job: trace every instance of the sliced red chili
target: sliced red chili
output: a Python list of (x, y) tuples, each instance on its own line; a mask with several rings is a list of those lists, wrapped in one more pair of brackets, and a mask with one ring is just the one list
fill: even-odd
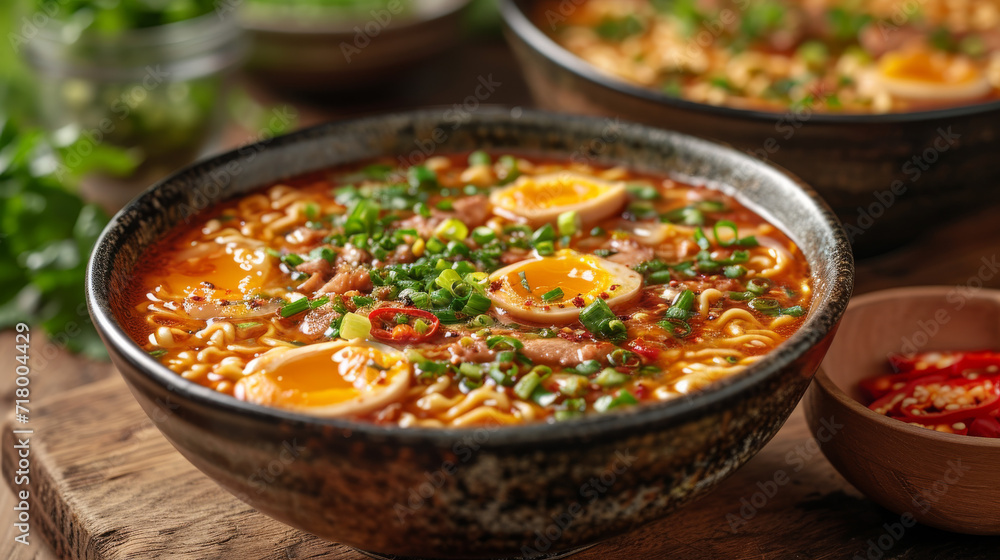
[(631, 350), (649, 360), (656, 360), (664, 349), (661, 345), (642, 338), (637, 338), (629, 343), (628, 345)]
[[(437, 332), (440, 325), (440, 320), (430, 312), (422, 310), (410, 308), (383, 307), (374, 310), (369, 313), (368, 317), (372, 324), (371, 335), (383, 341), (405, 343), (418, 343), (431, 339)], [(419, 332), (416, 326), (418, 320), (427, 325), (423, 332)]]
[[(889, 417), (931, 428), (947, 426), (956, 433), (990, 437), (1000, 437), (1000, 424), (996, 417), (1000, 412), (1000, 353), (989, 351), (976, 352), (939, 352), (918, 354), (909, 358), (892, 358), (891, 367), (901, 372), (862, 381), (859, 385), (875, 400), (868, 407)], [(948, 387), (949, 392), (967, 393), (981, 389), (986, 394), (978, 396), (983, 400), (970, 404), (951, 402), (941, 403), (941, 398), (948, 402), (947, 395), (940, 392), (941, 387)], [(933, 360), (942, 356), (952, 363), (939, 368)]]

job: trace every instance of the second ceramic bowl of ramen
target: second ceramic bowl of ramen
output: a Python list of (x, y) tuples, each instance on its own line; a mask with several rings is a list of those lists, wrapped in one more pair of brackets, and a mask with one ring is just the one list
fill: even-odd
[[(738, 152), (683, 135), (617, 121), (486, 107), (462, 120), (442, 109), (387, 115), (323, 125), (195, 164), (149, 189), (115, 217), (96, 247), (89, 268), (87, 294), (93, 319), (133, 394), (169, 441), (202, 472), (261, 512), (296, 528), (368, 551), (427, 558), (533, 556), (570, 550), (623, 533), (669, 514), (710, 490), (754, 455), (777, 432), (799, 400), (825, 354), (853, 288), (853, 263), (847, 238), (833, 214), (809, 187), (776, 169)], [(293, 406), (254, 405), (241, 365), (227, 374), (227, 367), (246, 357), (275, 354), (268, 346), (288, 346), (288, 356), (304, 341), (282, 337), (282, 327), (307, 328), (296, 318), (333, 304), (326, 294), (279, 310), (257, 297), (213, 308), (225, 283), (217, 262), (203, 266), (204, 280), (194, 277), (196, 249), (181, 247), (190, 236), (207, 236), (248, 272), (256, 266), (237, 238), (275, 229), (283, 236), (276, 243), (300, 243), (324, 228), (374, 227), (374, 217), (356, 209), (327, 223), (318, 217), (328, 207), (294, 197), (330, 197), (327, 181), (334, 181), (341, 204), (364, 188), (364, 172), (382, 177), (395, 168), (419, 192), (434, 168), (450, 201), (443, 205), (437, 185), (423, 214), (441, 218), (432, 235), (409, 250), (443, 253), (433, 266), (459, 270), (461, 257), (446, 258), (448, 238), (464, 238), (472, 246), (489, 243), (487, 230), (464, 228), (440, 213), (489, 209), (475, 184), (491, 184), (485, 154), (467, 155), (480, 149), (492, 155), (494, 170), (517, 160), (525, 177), (547, 166), (571, 168), (572, 190), (558, 184), (566, 174), (534, 175), (531, 181), (499, 176), (507, 186), (530, 190), (532, 182), (556, 181), (534, 193), (555, 205), (560, 196), (606, 195), (626, 187), (634, 199), (615, 226), (624, 233), (658, 196), (684, 195), (682, 213), (668, 212), (663, 226), (693, 237), (685, 250), (706, 270), (727, 259), (744, 263), (652, 290), (661, 301), (634, 300), (628, 310), (607, 297), (618, 313), (601, 322), (569, 321), (555, 339), (560, 346), (589, 337), (579, 322), (623, 345), (617, 354), (605, 346), (603, 370), (583, 384), (582, 415), (568, 409), (566, 396), (543, 390), (568, 371), (534, 367), (515, 384), (479, 380), (475, 352), (452, 359), (452, 370), (467, 376), (452, 392), (424, 396), (491, 408), (486, 417), (423, 414), (427, 401), (407, 401), (344, 418), (304, 413)], [(716, 336), (730, 347), (712, 358), (717, 365), (746, 365), (685, 392), (676, 383), (651, 399), (633, 362), (651, 351), (633, 343), (643, 315), (662, 314), (657, 354), (676, 348), (700, 323), (698, 304), (707, 318), (745, 317)], [(548, 244), (572, 243), (578, 251), (593, 239), (625, 243), (627, 234), (579, 227), (607, 210), (593, 204), (558, 220), (559, 230), (539, 224), (486, 225), (513, 245), (532, 244), (536, 254), (510, 260), (553, 263)], [(412, 293), (379, 303), (348, 297), (356, 312), (378, 306), (421, 305)], [(426, 332), (427, 326), (397, 314), (386, 324), (368, 316), (386, 331)], [(306, 290), (308, 277), (291, 274), (301, 263), (272, 251), (298, 288), (274, 284), (273, 290)], [(671, 221), (695, 223), (721, 207), (728, 200), (731, 217), (703, 230)], [(366, 370), (395, 384), (395, 364), (373, 355)], [(514, 360), (517, 343), (489, 338), (489, 349)], [(694, 382), (704, 370), (694, 352), (679, 379)], [(641, 278), (647, 287), (662, 281), (647, 255)], [(728, 295), (699, 281), (735, 289), (755, 269), (761, 278)], [(491, 401), (467, 403), (485, 383), (496, 388)], [(183, 303), (169, 304), (167, 291), (189, 283)], [(776, 292), (743, 310), (755, 289)], [(470, 310), (435, 310), (443, 323)], [(505, 313), (494, 312), (495, 328), (532, 329), (508, 326)], [(506, 210), (527, 222), (525, 205), (512, 204)], [(672, 177), (657, 195), (649, 177)], [(350, 188), (344, 184), (344, 170), (362, 170)], [(684, 286), (708, 296), (684, 303)], [(796, 269), (795, 289), (776, 288)], [(545, 335), (524, 334), (524, 352)], [(272, 331), (259, 324), (261, 313), (272, 315)], [(577, 356), (575, 374), (587, 375), (583, 356)], [(757, 221), (757, 238), (747, 232), (750, 215)], [(259, 214), (259, 221), (240, 218), (243, 211)], [(605, 295), (589, 295), (587, 310)], [(145, 296), (147, 281), (162, 287)], [(561, 415), (544, 407), (558, 401)], [(552, 356), (532, 354), (539, 365)], [(495, 402), (522, 399), (516, 407)], [(537, 279), (535, 267), (521, 281)], [(481, 333), (468, 333), (470, 348)], [(795, 296), (802, 305), (779, 303)], [(281, 464), (263, 477), (260, 469)], [(222, 314), (205, 322), (202, 313)], [(524, 229), (535, 232), (517, 242)], [(364, 234), (350, 243), (368, 243)], [(436, 284), (457, 291), (455, 283)]]
[[(501, 0), (501, 8), (510, 45), (517, 56), (539, 107), (582, 114), (614, 116), (716, 140), (786, 168), (814, 187), (841, 218), (858, 255), (879, 253), (908, 241), (931, 225), (952, 218), (956, 212), (973, 210), (998, 199), (993, 187), (1000, 179), (998, 168), (989, 163), (997, 152), (1000, 135), (1000, 101), (986, 97), (976, 104), (967, 101), (884, 114), (824, 110), (805, 105), (769, 109), (691, 101), (657, 88), (641, 86), (601, 70), (555, 41), (551, 35), (572, 20), (582, 2), (560, 3), (537, 0)], [(704, 37), (735, 21), (758, 4), (737, 2), (727, 10), (708, 2), (696, 9), (712, 5), (722, 13), (695, 25), (698, 35), (685, 42), (685, 50), (699, 52)], [(668, 59), (673, 52), (631, 52), (630, 61)], [(591, 55), (612, 67), (615, 59), (606, 47)], [(624, 15), (632, 8), (627, 3), (616, 8)], [(776, 30), (775, 35), (795, 36), (788, 30)], [(612, 33), (616, 28), (602, 28), (598, 33)], [(891, 36), (898, 40), (906, 34), (902, 31)]]

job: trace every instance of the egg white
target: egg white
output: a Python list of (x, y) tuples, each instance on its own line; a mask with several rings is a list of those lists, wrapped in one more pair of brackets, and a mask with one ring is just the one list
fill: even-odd
[[(401, 352), (385, 345), (358, 339), (350, 341), (342, 340), (291, 348), (285, 347), (272, 349), (247, 364), (244, 370), (244, 377), (237, 382), (234, 393), (237, 398), (259, 404), (270, 405), (318, 416), (335, 417), (365, 414), (384, 407), (403, 398), (411, 384), (412, 368)], [(272, 374), (280, 368), (284, 375), (309, 374), (314, 372), (292, 367), (295, 363), (311, 357), (330, 356), (329, 375), (342, 374), (341, 363), (336, 360), (336, 353), (348, 348), (363, 349), (373, 349), (385, 355), (390, 366), (385, 372), (388, 377), (386, 384), (363, 383), (358, 395), (340, 402), (321, 406), (302, 406), (292, 401), (296, 390), (284, 386), (274, 379)], [(359, 373), (352, 369), (346, 373)]]
[[(518, 262), (498, 270), (490, 275), (489, 280), (491, 285), (498, 281), (502, 283), (500, 289), (489, 291), (488, 295), (495, 305), (514, 318), (546, 324), (565, 324), (579, 319), (581, 308), (576, 307), (571, 301), (579, 294), (566, 292), (561, 300), (547, 304), (539, 300), (529, 307), (524, 305), (524, 300), (506, 286), (506, 278), (510, 275), (515, 275), (530, 265), (534, 266), (548, 259), (562, 258), (588, 260), (592, 262), (614, 279), (612, 283), (618, 286), (615, 290), (607, 292), (610, 296), (605, 300), (610, 307), (628, 302), (640, 293), (643, 283), (641, 275), (627, 267), (592, 255), (585, 255), (564, 249), (552, 257), (539, 257)], [(601, 291), (597, 289), (593, 292), (582, 294), (587, 305), (591, 303)]]
[[(972, 66), (970, 61), (959, 59), (949, 61), (950, 64), (968, 65), (960, 69), (968, 74), (962, 81), (939, 82), (913, 78), (911, 79), (888, 75), (888, 69), (892, 63), (901, 57), (914, 56), (922, 53), (890, 52), (883, 56), (875, 73), (876, 79), (891, 95), (903, 98), (926, 101), (956, 101), (973, 99), (984, 96), (990, 91), (991, 86), (984, 73)], [(931, 56), (950, 56), (940, 54)]]
[[(490, 200), (495, 214), (514, 221), (524, 222), (533, 227), (555, 222), (562, 212), (576, 211), (583, 225), (592, 224), (619, 212), (626, 202), (627, 194), (624, 182), (611, 182), (580, 174), (569, 172), (559, 172), (544, 175), (532, 176), (522, 176), (509, 186), (491, 193)], [(508, 198), (509, 193), (525, 188), (530, 182), (539, 185), (563, 183), (569, 181), (597, 185), (601, 192), (594, 197), (567, 204), (529, 208), (510, 204)]]

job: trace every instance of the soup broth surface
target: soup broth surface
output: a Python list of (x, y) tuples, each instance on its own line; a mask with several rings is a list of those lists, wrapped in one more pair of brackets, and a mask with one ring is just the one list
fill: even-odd
[(116, 312), (134, 340), (167, 367), (191, 381), (246, 401), (322, 416), (341, 416), (401, 426), (465, 426), (563, 421), (683, 397), (744, 369), (798, 330), (809, 312), (812, 290), (807, 262), (795, 244), (782, 232), (723, 192), (666, 176), (533, 157), (478, 152), (430, 158), (421, 165), (406, 166), (391, 158), (300, 177), (219, 204), (195, 216), (148, 251), (135, 270), (134, 288), (119, 299)]

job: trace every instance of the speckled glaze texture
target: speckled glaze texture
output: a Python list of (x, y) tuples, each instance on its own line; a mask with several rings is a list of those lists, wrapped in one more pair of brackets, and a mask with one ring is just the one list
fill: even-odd
[(897, 246), (922, 232), (928, 224), (952, 218), (956, 212), (980, 208), (987, 201), (1000, 200), (1000, 167), (993, 163), (1000, 152), (1000, 100), (975, 106), (904, 114), (870, 115), (841, 115), (796, 111), (772, 113), (714, 106), (681, 100), (625, 82), (601, 72), (553, 42), (524, 15), (533, 13), (540, 0), (500, 0), (508, 41), (518, 57), (537, 104), (543, 108), (582, 114), (614, 116), (719, 141), (787, 168), (816, 189), (841, 218), (858, 255), (872, 254)]
[[(461, 123), (442, 109), (381, 116), (319, 126), (196, 164), (151, 188), (118, 214), (101, 237), (90, 263), (87, 291), (91, 312), (116, 364), (139, 402), (172, 444), (209, 477), (257, 509), (294, 527), (366, 550), (415, 557), (504, 557), (549, 554), (605, 539), (666, 515), (709, 490), (754, 455), (779, 429), (803, 393), (827, 349), (853, 288), (853, 263), (847, 239), (837, 220), (815, 193), (791, 177), (735, 151), (683, 135), (612, 120), (483, 107)], [(607, 163), (707, 179), (786, 231), (810, 260), (815, 298), (805, 325), (778, 349), (741, 373), (688, 398), (560, 424), (432, 430), (378, 426), (337, 419), (318, 419), (244, 403), (184, 380), (155, 361), (129, 339), (110, 310), (110, 298), (124, 291), (137, 258), (152, 242), (208, 204), (306, 172), (381, 155), (398, 155), (417, 164), (427, 156), (418, 146), (441, 153), (478, 149), (507, 150)]]

